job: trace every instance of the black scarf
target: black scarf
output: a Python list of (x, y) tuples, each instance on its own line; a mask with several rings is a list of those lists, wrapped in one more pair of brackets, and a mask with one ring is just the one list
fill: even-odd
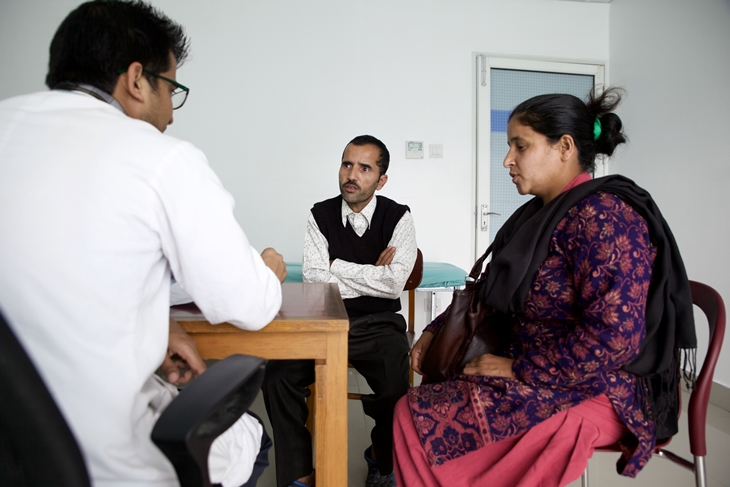
[(548, 253), (550, 240), (557, 225), (572, 207), (585, 197), (598, 191), (614, 194), (631, 206), (646, 220), (652, 241), (657, 249), (648, 296), (646, 312), (646, 335), (640, 346), (639, 355), (623, 368), (645, 380), (640, 381), (647, 389), (651, 412), (656, 424), (658, 438), (666, 438), (676, 433), (678, 412), (677, 395), (681, 355), (690, 369), (684, 379), (693, 380), (696, 342), (691, 294), (688, 279), (680, 253), (673, 235), (650, 194), (626, 177), (615, 175), (596, 179), (583, 183), (563, 193), (544, 206), (540, 198), (534, 198), (516, 210), (496, 235), (493, 246), (493, 255), (480, 298), (487, 304), (503, 312), (520, 313), (535, 275)]

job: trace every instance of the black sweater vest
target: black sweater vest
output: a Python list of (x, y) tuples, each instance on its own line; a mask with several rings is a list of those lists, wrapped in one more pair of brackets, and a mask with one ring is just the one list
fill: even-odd
[[(405, 213), (409, 208), (382, 196), (377, 196), (377, 205), (369, 227), (361, 237), (357, 235), (348, 221), (343, 227), (341, 209), (342, 197), (338, 196), (315, 204), (311, 211), (320, 231), (328, 241), (330, 260), (340, 259), (349, 262), (360, 264), (375, 264), (382, 251), (386, 248), (392, 237), (395, 227)], [(369, 296), (361, 296), (343, 300), (347, 311), (350, 318), (386, 311), (398, 312), (401, 308), (399, 298), (394, 300)]]

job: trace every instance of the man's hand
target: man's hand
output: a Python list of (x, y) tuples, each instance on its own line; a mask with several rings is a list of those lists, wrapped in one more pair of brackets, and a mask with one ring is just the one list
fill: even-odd
[(375, 264), (375, 266), (385, 266), (391, 264), (396, 252), (396, 247), (386, 247), (380, 255), (378, 259)]
[(164, 360), (161, 366), (162, 371), (167, 378), (168, 382), (177, 385), (185, 384), (202, 373), (206, 370), (206, 366), (199, 354), (194, 340), (184, 331), (176, 321), (170, 318), (169, 323), (170, 330), (169, 335), (168, 350)]
[(420, 368), (423, 356), (427, 350), (433, 338), (434, 334), (428, 331), (424, 331), (418, 341), (414, 345), (410, 353), (411, 357), (411, 366), (414, 371), (422, 375), (424, 375)]
[(274, 249), (272, 248), (267, 248), (260, 254), (265, 264), (274, 272), (278, 279), (282, 282), (286, 279), (287, 274), (286, 269), (286, 265), (283, 260), (283, 256)]
[(463, 373), (467, 375), (474, 375), (489, 376), (504, 377), (512, 379), (516, 378), (512, 370), (513, 359), (498, 356), (490, 354), (484, 354), (470, 361), (465, 367)]

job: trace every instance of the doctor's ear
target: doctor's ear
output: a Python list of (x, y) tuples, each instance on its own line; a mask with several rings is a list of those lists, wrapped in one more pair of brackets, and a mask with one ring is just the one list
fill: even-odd
[(125, 69), (120, 71), (120, 76), (117, 83), (117, 88), (121, 88), (125, 93), (128, 96), (139, 102), (144, 102), (144, 93), (142, 87), (142, 80), (144, 77), (144, 69), (141, 63), (134, 61)]

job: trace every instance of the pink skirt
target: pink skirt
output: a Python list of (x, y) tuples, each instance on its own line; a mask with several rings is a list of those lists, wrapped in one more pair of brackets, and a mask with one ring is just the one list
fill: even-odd
[(394, 456), (396, 483), (402, 487), (457, 487), (461, 486), (516, 487), (553, 487), (567, 485), (581, 476), (595, 448), (612, 445), (628, 432), (606, 395), (601, 395), (575, 407), (565, 410), (538, 424), (520, 436), (491, 444), (435, 467), (431, 467), (417, 433), (406, 397), (402, 398), (396, 406), (394, 421)]

